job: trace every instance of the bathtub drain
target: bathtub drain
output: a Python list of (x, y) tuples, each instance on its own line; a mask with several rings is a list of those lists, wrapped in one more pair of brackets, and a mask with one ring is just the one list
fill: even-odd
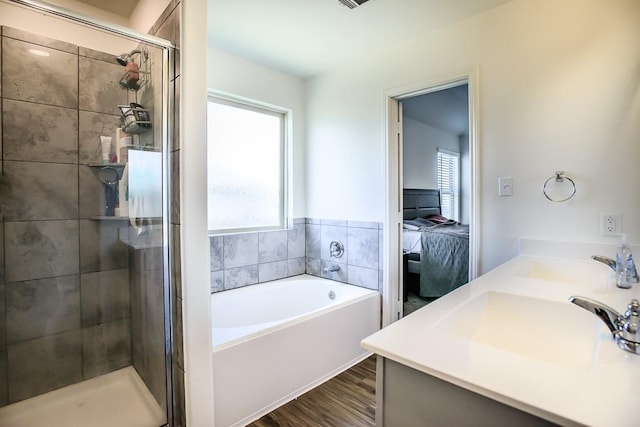
[(332, 290), (330, 291), (329, 291), (328, 295), (331, 300), (334, 300), (336, 297), (336, 295), (334, 291)]

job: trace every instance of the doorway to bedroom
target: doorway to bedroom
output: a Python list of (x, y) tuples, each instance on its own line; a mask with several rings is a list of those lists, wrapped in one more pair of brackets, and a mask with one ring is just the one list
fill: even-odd
[(477, 73), (475, 69), (462, 74), (425, 83), (387, 91), (387, 231), (388, 286), (384, 289), (388, 311), (384, 321), (391, 323), (417, 310), (475, 278), (477, 274), (478, 216), (476, 207), (477, 193)]
[(463, 84), (446, 88), (400, 100), (402, 115), (402, 196), (403, 227), (402, 231), (403, 307), (402, 315), (406, 316), (454, 289), (468, 282), (469, 192), (470, 185), (469, 162), (469, 127), (468, 84)]

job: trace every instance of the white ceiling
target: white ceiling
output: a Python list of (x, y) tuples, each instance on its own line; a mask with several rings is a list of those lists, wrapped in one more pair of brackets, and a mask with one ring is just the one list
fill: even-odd
[[(374, 51), (389, 48), (398, 42), (421, 35), (506, 3), (512, 0), (370, 0), (355, 9), (349, 9), (336, 0), (201, 0), (208, 2), (208, 44), (233, 54), (301, 78), (307, 78), (338, 67)], [(129, 19), (139, 0), (75, 0)]]
[(302, 78), (307, 78), (340, 66), (372, 51), (391, 47), (394, 43), (414, 37), (445, 26), (505, 3), (511, 0), (370, 0), (356, 9), (349, 9), (336, 0), (208, 0), (209, 44), (234, 54)]
[[(506, 3), (512, 0), (370, 0), (356, 9), (349, 9), (336, 0), (208, 0), (208, 41), (210, 45), (247, 59), (304, 79), (338, 67), (370, 53), (392, 47), (395, 43), (422, 35)], [(467, 89), (463, 86), (403, 100), (404, 113), (409, 117), (456, 134), (468, 133)], [(139, 0), (79, 0), (79, 1), (128, 18)]]
[(468, 86), (467, 84), (447, 89), (412, 97), (402, 100), (403, 115), (410, 118), (457, 135), (468, 135), (469, 131)]

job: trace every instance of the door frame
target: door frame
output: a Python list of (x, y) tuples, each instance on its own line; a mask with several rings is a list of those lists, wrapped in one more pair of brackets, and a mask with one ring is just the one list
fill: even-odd
[(470, 178), (469, 205), (469, 281), (474, 279), (478, 276), (480, 232), (479, 194), (480, 184), (479, 161), (479, 102), (478, 65), (470, 68), (433, 77), (401, 86), (388, 89), (384, 92), (385, 124), (385, 193), (386, 208), (383, 235), (384, 258), (383, 267), (383, 293), (382, 327), (386, 326), (401, 318), (403, 307), (401, 291), (403, 282), (402, 255), (402, 204), (401, 200), (403, 184), (402, 153), (401, 100), (466, 84), (468, 85)]

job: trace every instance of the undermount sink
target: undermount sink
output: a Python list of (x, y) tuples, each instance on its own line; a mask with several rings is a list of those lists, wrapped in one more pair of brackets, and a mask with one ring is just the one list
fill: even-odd
[(490, 291), (484, 293), (464, 304), (440, 322), (437, 328), (446, 332), (467, 340), (549, 363), (576, 368), (588, 368), (592, 362), (598, 334), (597, 319), (593, 315), (570, 304), (498, 292)]
[(589, 260), (573, 260), (569, 261), (553, 260), (533, 260), (515, 274), (520, 276), (543, 280), (574, 284), (597, 285), (606, 286), (609, 280), (614, 278), (613, 272), (609, 268), (598, 262)]

